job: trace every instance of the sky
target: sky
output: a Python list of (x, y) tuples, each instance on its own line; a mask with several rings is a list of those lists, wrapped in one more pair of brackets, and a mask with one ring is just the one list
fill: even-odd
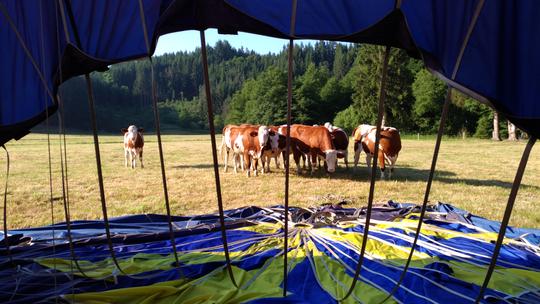
[[(260, 54), (274, 53), (278, 53), (282, 50), (284, 46), (288, 44), (288, 40), (269, 37), (246, 33), (239, 32), (238, 35), (219, 35), (215, 29), (210, 29), (205, 31), (205, 35), (207, 45), (214, 46), (218, 40), (226, 40), (235, 48), (245, 47), (245, 49), (252, 50)], [(184, 31), (182, 32), (172, 33), (160, 37), (157, 44), (156, 50), (154, 55), (161, 55), (167, 53), (174, 53), (180, 51), (192, 51), (199, 47), (200, 47), (200, 36), (199, 31)], [(301, 43), (307, 44), (314, 41), (306, 40)]]

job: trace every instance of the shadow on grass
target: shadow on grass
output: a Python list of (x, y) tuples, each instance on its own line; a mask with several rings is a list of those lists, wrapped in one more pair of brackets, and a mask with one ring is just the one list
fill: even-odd
[[(215, 167), (212, 165), (214, 164), (185, 164), (181, 165), (174, 166), (171, 168), (178, 169), (206, 169)], [(222, 165), (219, 165), (220, 170), (223, 169)], [(230, 168), (231, 170), (233, 169), (231, 168)]]
[[(468, 179), (436, 178), (434, 179), (440, 182), (442, 182), (451, 184), (456, 183), (462, 183), (467, 185), (476, 186), (488, 186), (505, 188), (510, 189), (514, 183), (497, 180), (486, 180)], [(539, 186), (525, 184), (521, 184), (520, 187), (523, 188), (527, 188), (532, 189), (539, 190), (540, 188)]]
[[(294, 163), (293, 163), (289, 174), (306, 178), (317, 179), (328, 178), (342, 180), (349, 180), (370, 182), (370, 175), (371, 171), (364, 166), (360, 166), (355, 171), (351, 165), (348, 170), (341, 163), (334, 173), (330, 174), (324, 172), (322, 168), (317, 170), (311, 175), (307, 169), (302, 169), (302, 173), (298, 175)], [(479, 179), (463, 178), (459, 178), (456, 173), (449, 171), (436, 170), (434, 181), (450, 184), (463, 184), (471, 186), (480, 186), (497, 187), (510, 189), (512, 186), (512, 182), (490, 179), (483, 180)], [(395, 168), (391, 179), (386, 178), (386, 181), (415, 182), (427, 182), (429, 171), (428, 169), (421, 169), (405, 166), (399, 166)], [(207, 164), (189, 164), (174, 166), (173, 169), (209, 169), (213, 168), (213, 164), (205, 163)], [(279, 170), (272, 166), (270, 174), (275, 175), (280, 174), (284, 175), (284, 170), (282, 166)], [(539, 186), (523, 184), (520, 187), (540, 190)], [(377, 168), (377, 181), (380, 181), (380, 170)], [(219, 164), (220, 174), (224, 174), (222, 164)], [(233, 172), (232, 166), (229, 166), (229, 172)]]
[[(302, 170), (301, 176), (307, 178), (326, 178), (350, 180), (363, 181), (369, 182), (370, 178), (371, 170), (364, 166), (356, 168), (356, 170), (351, 167), (347, 169), (343, 166), (336, 168), (336, 172), (329, 174), (323, 171), (324, 169), (317, 170), (311, 175), (308, 170)], [(396, 167), (391, 179), (386, 179), (390, 181), (426, 181), (430, 170), (419, 169), (408, 167)], [(448, 178), (457, 174), (449, 171), (436, 171), (436, 178), (441, 177)], [(377, 168), (377, 181), (380, 181), (380, 170)], [(295, 166), (291, 172), (293, 174), (298, 176)]]
[[(350, 166), (348, 170), (342, 165), (332, 174), (325, 173), (323, 169), (318, 170), (311, 174), (306, 170), (302, 170), (301, 176), (307, 178), (327, 178), (347, 180), (365, 181), (369, 183), (370, 179), (371, 169), (368, 170), (366, 166), (359, 167), (355, 170)], [(463, 184), (473, 186), (479, 186), (498, 187), (510, 189), (512, 186), (512, 182), (490, 179), (483, 180), (479, 179), (463, 178), (459, 178), (456, 173), (450, 171), (436, 170), (435, 173), (434, 181), (450, 184)], [(395, 167), (392, 178), (385, 180), (388, 181), (398, 181), (403, 182), (408, 181), (412, 182), (423, 181), (427, 182), (429, 171), (428, 169), (419, 169), (405, 166)], [(539, 186), (525, 184), (521, 184), (522, 188), (540, 189)], [(380, 181), (380, 170), (377, 168), (377, 181)], [(295, 166), (294, 170), (290, 170), (292, 174), (297, 175)]]

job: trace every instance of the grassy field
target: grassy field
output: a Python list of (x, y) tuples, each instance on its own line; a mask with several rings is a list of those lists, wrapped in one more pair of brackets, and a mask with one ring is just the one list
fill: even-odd
[[(496, 220), (501, 219), (514, 176), (525, 142), (494, 142), (487, 140), (444, 138), (437, 171), (431, 194), (431, 200), (451, 203), (472, 213)], [(144, 156), (145, 168), (132, 170), (124, 167), (122, 136), (100, 136), (105, 187), (109, 216), (146, 213), (165, 213), (157, 147), (155, 136), (147, 135)], [(166, 135), (163, 139), (170, 199), (173, 215), (190, 215), (212, 213), (217, 210), (209, 135)], [(16, 142), (12, 141), (6, 145), (11, 157), (8, 196), (8, 225), (10, 229), (51, 224), (51, 217), (47, 141), (47, 135), (32, 134)], [(297, 176), (294, 172), (291, 178), (290, 205), (309, 206), (346, 199), (353, 207), (366, 205), (369, 186), (369, 177), (363, 156), (358, 172), (346, 171), (341, 162), (337, 172), (330, 178), (323, 174)], [(102, 219), (92, 138), (86, 135), (69, 135), (67, 140), (69, 187), (72, 220)], [(391, 200), (418, 203), (422, 201), (435, 139), (403, 139), (403, 148), (397, 163), (397, 168), (392, 180), (380, 181), (376, 184), (375, 202)], [(248, 179), (244, 174), (224, 173), (220, 166), (224, 204), (226, 209), (250, 205), (267, 206), (284, 203), (284, 170), (275, 168), (272, 163), (272, 173)], [(540, 213), (536, 209), (540, 200), (540, 159), (536, 146), (532, 152), (511, 219), (511, 225), (540, 228)], [(54, 222), (64, 221), (62, 200), (58, 135), (51, 136), (54, 212)], [(5, 183), (5, 155), (0, 153), (0, 184)], [(352, 164), (352, 151), (349, 158)]]

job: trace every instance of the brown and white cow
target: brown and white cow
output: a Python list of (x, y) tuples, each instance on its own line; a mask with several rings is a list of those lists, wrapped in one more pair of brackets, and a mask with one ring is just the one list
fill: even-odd
[(263, 172), (270, 172), (270, 162), (273, 157), (275, 160), (276, 168), (280, 169), (279, 161), (279, 157), (282, 153), (285, 162), (286, 137), (279, 133), (279, 128), (274, 126), (269, 126), (269, 136), (267, 145), (263, 152), (261, 160), (263, 169)]
[[(327, 167), (328, 172), (333, 173), (335, 170), (335, 166), (337, 157), (337, 153), (332, 142), (330, 132), (324, 126), (311, 126), (296, 124), (291, 126), (291, 146), (298, 173), (301, 173), (301, 169), (299, 163), (302, 154), (306, 154), (310, 156), (311, 168), (311, 172), (315, 171), (315, 166), (319, 155), (324, 157)], [(286, 133), (286, 128), (282, 127), (281, 129), (283, 133)]]
[(331, 135), (334, 146), (337, 151), (337, 158), (343, 158), (347, 169), (348, 169), (348, 150), (349, 138), (347, 133), (342, 129), (338, 127), (332, 125), (332, 124), (328, 122), (323, 125), (329, 130)]
[[(233, 162), (234, 172), (237, 173), (237, 169), (240, 164), (242, 170), (245, 170), (245, 158), (243, 157), (244, 149), (243, 150), (244, 145), (236, 145), (238, 139), (240, 135), (247, 133), (255, 132), (258, 138), (257, 149), (263, 151), (267, 149), (272, 149), (268, 145), (271, 130), (268, 127), (249, 124), (242, 124), (238, 126), (234, 125), (228, 125), (224, 127), (223, 132), (222, 143), (220, 147), (220, 154), (223, 154), (224, 150), (227, 154), (224, 157), (224, 171), (227, 173), (229, 153), (233, 151)], [(261, 158), (261, 154), (254, 157), (257, 159)]]
[(240, 160), (240, 164), (243, 171), (244, 165), (243, 161), (238, 153), (235, 153), (234, 146), (234, 142), (239, 134), (246, 128), (234, 125), (226, 125), (223, 129), (222, 138), (222, 142), (220, 148), (220, 152), (221, 156), (225, 150), (224, 163), (224, 172), (227, 172), (228, 166), (229, 153), (232, 151), (233, 155), (234, 168), (234, 172), (237, 173), (237, 161)]
[(136, 160), (137, 156), (139, 157), (141, 168), (144, 168), (143, 161), (143, 153), (144, 139), (143, 135), (144, 129), (142, 128), (138, 128), (134, 125), (130, 125), (127, 129), (122, 129), (121, 131), (124, 135), (124, 142), (125, 162), (125, 166), (128, 167), (128, 157), (130, 161), (131, 168), (136, 168)]
[[(395, 128), (391, 127), (382, 127), (380, 137), (378, 159), (381, 172), (381, 178), (385, 179), (385, 163), (388, 163), (390, 167), (390, 171), (387, 177), (391, 177), (399, 153), (402, 147), (399, 131)], [(376, 127), (374, 126), (363, 124), (356, 128), (353, 133), (355, 157), (354, 162), (354, 166), (356, 169), (360, 154), (363, 149), (366, 154), (366, 162), (368, 169), (371, 168), (371, 162), (374, 152), (376, 138)], [(360, 147), (361, 144), (362, 149)]]
[(257, 169), (258, 161), (261, 157), (263, 152), (267, 145), (270, 131), (266, 126), (260, 126), (256, 129), (252, 127), (245, 127), (238, 135), (235, 140), (233, 145), (235, 152), (242, 155), (246, 171), (249, 178), (251, 170), (256, 177), (258, 172)]

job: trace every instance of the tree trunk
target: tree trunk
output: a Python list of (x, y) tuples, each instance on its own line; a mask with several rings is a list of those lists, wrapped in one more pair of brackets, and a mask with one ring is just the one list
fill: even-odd
[(499, 133), (499, 117), (498, 112), (494, 111), (493, 121), (493, 125), (492, 140), (499, 141), (501, 140)]
[(514, 124), (509, 121), (507, 121), (508, 131), (508, 140), (511, 141), (515, 141), (517, 140), (516, 133), (516, 128)]
[(386, 113), (387, 112), (383, 113), (381, 127), (384, 127), (385, 126), (386, 118)]

